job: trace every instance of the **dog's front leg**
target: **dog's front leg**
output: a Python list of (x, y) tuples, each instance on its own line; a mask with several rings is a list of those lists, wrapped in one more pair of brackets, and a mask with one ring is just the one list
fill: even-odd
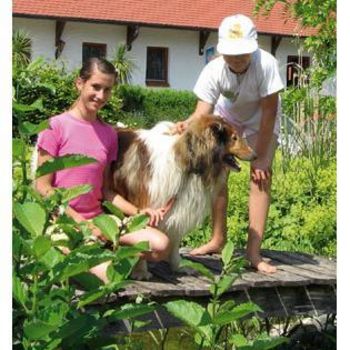
[(168, 260), (172, 271), (174, 272), (178, 272), (180, 269), (180, 263), (181, 259), (180, 255), (179, 250), (181, 239), (180, 237), (180, 239), (176, 237), (176, 238), (171, 237), (171, 247)]

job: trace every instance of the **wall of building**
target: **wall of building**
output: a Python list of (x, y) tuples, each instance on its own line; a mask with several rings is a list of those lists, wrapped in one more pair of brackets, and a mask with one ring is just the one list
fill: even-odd
[[(199, 55), (199, 32), (186, 30), (144, 27), (140, 27), (139, 35), (133, 43), (129, 55), (134, 61), (137, 68), (133, 73), (133, 84), (145, 86), (147, 46), (168, 47), (168, 79), (170, 88), (191, 90), (206, 62), (206, 50), (216, 46), (217, 40), (217, 32), (211, 32), (204, 49), (204, 55)], [(126, 26), (80, 22), (67, 22), (63, 31), (62, 38), (66, 43), (60, 59), (65, 62), (69, 69), (80, 67), (82, 60), (82, 42), (88, 42), (107, 44), (107, 58), (113, 57), (117, 46), (126, 41)], [(48, 60), (53, 60), (55, 51), (55, 21), (34, 19), (14, 18), (13, 23), (13, 29), (21, 28), (29, 33), (33, 41), (33, 58), (41, 56)], [(284, 83), (286, 80), (286, 64), (288, 55), (297, 55), (300, 45), (295, 39), (283, 38), (276, 53), (276, 57), (279, 61), (280, 73)], [(271, 37), (264, 35), (259, 35), (259, 46), (270, 52), (271, 42)]]
[(13, 30), (21, 29), (28, 33), (32, 41), (32, 58), (34, 59), (40, 56), (48, 60), (53, 60), (55, 53), (55, 22), (51, 20), (32, 19), (20, 18), (13, 18)]

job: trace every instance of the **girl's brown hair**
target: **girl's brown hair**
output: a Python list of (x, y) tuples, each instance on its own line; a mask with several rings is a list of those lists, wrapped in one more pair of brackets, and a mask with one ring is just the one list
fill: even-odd
[(115, 68), (113, 64), (103, 58), (93, 57), (91, 57), (84, 62), (79, 72), (79, 77), (85, 81), (86, 81), (92, 76), (95, 66), (101, 73), (114, 75), (116, 81), (117, 79), (117, 73)]

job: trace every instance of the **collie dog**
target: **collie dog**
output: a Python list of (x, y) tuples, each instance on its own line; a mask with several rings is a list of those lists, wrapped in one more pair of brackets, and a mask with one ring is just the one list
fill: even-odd
[(179, 249), (181, 238), (187, 233), (202, 223), (209, 212), (213, 200), (226, 181), (229, 170), (240, 171), (236, 158), (249, 161), (255, 158), (255, 153), (239, 135), (236, 129), (219, 116), (207, 115), (192, 121), (181, 135), (170, 133), (175, 123), (167, 122), (160, 122), (149, 130), (118, 129), (119, 139), (119, 149), (118, 160), (112, 166), (111, 185), (114, 190), (133, 204), (140, 208), (150, 207), (155, 208), (163, 207), (171, 198), (176, 198), (172, 207), (158, 227), (169, 236), (171, 243), (171, 251), (169, 257), (169, 262), (173, 271), (178, 271), (180, 260)]

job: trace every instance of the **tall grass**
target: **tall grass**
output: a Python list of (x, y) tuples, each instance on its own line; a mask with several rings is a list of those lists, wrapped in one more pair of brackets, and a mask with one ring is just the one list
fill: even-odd
[(287, 171), (293, 158), (303, 156), (309, 159), (311, 163), (309, 170), (309, 179), (313, 184), (318, 175), (318, 171), (329, 164), (336, 157), (336, 115), (335, 98), (330, 96), (322, 96), (317, 90), (301, 80), (303, 83), (296, 87), (290, 88), (283, 93), (283, 113), (281, 125), (281, 147), (283, 159), (282, 162), (282, 172)]

